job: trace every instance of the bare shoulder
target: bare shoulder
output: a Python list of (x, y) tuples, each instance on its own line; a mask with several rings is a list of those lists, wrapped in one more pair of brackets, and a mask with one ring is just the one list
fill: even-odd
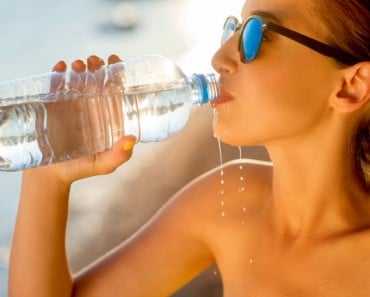
[(272, 163), (264, 161), (245, 159), (231, 161), (211, 170), (200, 176), (186, 186), (176, 195), (175, 199), (185, 200), (190, 203), (200, 204), (205, 203), (209, 207), (213, 206), (209, 202), (217, 197), (233, 197), (237, 196), (243, 197), (248, 196), (249, 199), (259, 198), (262, 192), (271, 188), (272, 178)]
[(202, 187), (211, 183), (213, 188), (227, 187), (238, 184), (243, 184), (250, 187), (265, 185), (266, 183), (271, 181), (272, 173), (272, 162), (248, 159), (238, 159), (226, 163), (204, 174), (194, 181), (189, 186)]
[[(236, 221), (240, 222), (241, 218), (246, 212), (250, 215), (259, 211), (263, 206), (266, 200), (267, 194), (271, 190), (272, 170), (272, 164), (268, 162), (244, 159), (246, 160), (237, 160), (226, 163), (219, 167), (207, 172), (190, 183), (175, 195), (164, 209), (170, 212), (178, 219), (187, 224), (187, 229), (197, 233), (201, 236), (210, 231), (209, 229), (218, 228), (217, 226), (224, 217), (229, 218), (228, 222)], [(222, 226), (225, 226), (225, 222), (222, 222)]]
[(260, 201), (261, 197), (265, 191), (271, 190), (272, 178), (272, 165), (270, 162), (247, 159), (231, 161), (207, 173), (190, 185), (194, 190), (202, 192), (206, 200), (211, 199), (211, 200), (217, 197), (227, 199), (231, 199), (235, 202), (239, 199), (252, 203), (257, 200)]

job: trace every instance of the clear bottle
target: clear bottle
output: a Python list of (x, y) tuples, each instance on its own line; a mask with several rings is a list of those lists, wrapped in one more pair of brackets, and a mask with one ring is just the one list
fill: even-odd
[(217, 98), (219, 94), (218, 84), (214, 74), (198, 74), (188, 77), (167, 57), (153, 55), (140, 57), (124, 62), (104, 66), (94, 73), (88, 72), (78, 73), (71, 71), (60, 73), (56, 72), (0, 83), (0, 171), (15, 171), (76, 158), (108, 149), (123, 135), (135, 135), (140, 142), (160, 141), (171, 137), (184, 127), (188, 119), (192, 104), (204, 104)]

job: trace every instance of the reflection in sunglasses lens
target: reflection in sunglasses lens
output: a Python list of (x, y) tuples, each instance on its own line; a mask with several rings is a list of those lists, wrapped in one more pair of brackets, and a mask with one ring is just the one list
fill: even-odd
[(251, 18), (247, 23), (242, 33), (242, 42), (244, 50), (244, 57), (247, 63), (253, 60), (257, 56), (262, 40), (263, 33), (262, 30), (262, 25), (259, 19), (255, 18)]

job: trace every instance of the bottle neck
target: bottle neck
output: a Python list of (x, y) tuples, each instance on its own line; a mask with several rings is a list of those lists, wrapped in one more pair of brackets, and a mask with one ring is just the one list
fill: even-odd
[(191, 78), (191, 82), (193, 93), (192, 100), (193, 104), (203, 105), (204, 104), (210, 102), (214, 100), (219, 96), (220, 92), (219, 84), (215, 74), (211, 73), (209, 74), (193, 74)]

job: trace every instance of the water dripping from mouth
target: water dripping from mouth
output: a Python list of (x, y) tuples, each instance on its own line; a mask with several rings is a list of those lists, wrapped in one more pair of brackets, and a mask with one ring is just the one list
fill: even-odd
[[(246, 172), (242, 171), (244, 170), (243, 161), (243, 154), (242, 147), (240, 146), (238, 147), (239, 151), (239, 163), (240, 175), (239, 179), (240, 183), (239, 190), (238, 188), (239, 193), (241, 193), (245, 192), (246, 184), (246, 180), (244, 174)], [(247, 209), (244, 205), (242, 208), (242, 212), (244, 215), (247, 214)], [(245, 219), (243, 219), (242, 222), (243, 226), (245, 223)]]
[(241, 184), (238, 190), (240, 192), (244, 192), (245, 190), (244, 184), (245, 178), (243, 175), (243, 168), (244, 170), (243, 164), (242, 147), (240, 146), (238, 146), (239, 154), (239, 162), (240, 175), (239, 179)]
[(221, 209), (221, 217), (225, 217), (225, 212), (223, 209), (223, 208), (225, 204), (224, 198), (224, 194), (225, 194), (223, 185), (225, 184), (224, 175), (223, 164), (222, 151), (221, 140), (217, 137), (219, 153), (220, 171), (220, 191), (221, 199), (220, 203)]
[(217, 137), (218, 144), (219, 154), (220, 170), (220, 175), (222, 176), (224, 175), (223, 168), (223, 163), (222, 152), (221, 141), (219, 137)]

